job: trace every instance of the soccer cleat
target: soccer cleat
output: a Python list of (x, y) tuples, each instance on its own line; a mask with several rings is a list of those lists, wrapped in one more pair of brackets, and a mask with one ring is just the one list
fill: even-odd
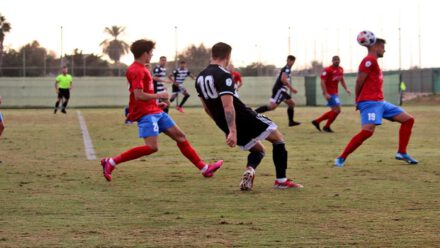
[(323, 127), (323, 131), (330, 133), (334, 133), (334, 131), (329, 127)]
[(418, 161), (414, 159), (406, 153), (401, 153), (397, 152), (395, 156), (396, 159), (399, 160), (403, 160), (407, 162), (409, 164), (418, 164)]
[(255, 178), (255, 171), (252, 167), (248, 167), (243, 174), (241, 181), (239, 186), (242, 191), (248, 191), (252, 190), (254, 178)]
[(61, 112), (65, 114), (67, 113), (65, 109), (62, 109)]
[(176, 110), (182, 113), (184, 113), (183, 107), (178, 106), (177, 105)]
[(321, 132), (321, 129), (319, 123), (317, 121), (313, 120), (311, 123), (314, 125), (317, 130)]
[(53, 113), (56, 114), (58, 109), (56, 108), (55, 108)]
[(288, 125), (289, 125), (290, 127), (299, 125), (302, 123), (294, 121), (290, 121)]
[(290, 179), (288, 179), (283, 183), (278, 182), (278, 180), (276, 180), (275, 179), (274, 188), (279, 189), (297, 188), (304, 188), (304, 186), (300, 184), (296, 183), (295, 183)]
[(222, 166), (223, 162), (223, 160), (220, 160), (212, 164), (208, 165), (208, 167), (206, 171), (201, 174), (205, 177), (212, 177), (217, 170)]
[(112, 179), (111, 173), (115, 168), (115, 167), (111, 165), (108, 158), (104, 158), (101, 160), (101, 164), (103, 169), (103, 174), (105, 178), (107, 181), (111, 181)]
[(335, 159), (334, 164), (336, 167), (344, 167), (345, 163), (345, 159), (341, 157), (339, 157)]

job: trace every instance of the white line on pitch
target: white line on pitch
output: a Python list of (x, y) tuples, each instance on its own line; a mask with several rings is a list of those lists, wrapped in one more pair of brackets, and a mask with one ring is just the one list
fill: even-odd
[(94, 160), (96, 159), (96, 155), (95, 151), (93, 147), (92, 141), (89, 134), (85, 120), (81, 112), (82, 111), (77, 110), (77, 114), (79, 121), (83, 137), (84, 144), (86, 156), (88, 160)]

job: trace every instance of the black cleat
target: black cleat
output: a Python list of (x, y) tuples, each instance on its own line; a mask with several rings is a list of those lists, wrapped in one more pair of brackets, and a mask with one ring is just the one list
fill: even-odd
[(323, 131), (330, 133), (334, 133), (334, 131), (329, 127), (323, 127)]
[(297, 126), (301, 124), (300, 122), (292, 121), (291, 122), (290, 121), (288, 125), (291, 127), (294, 126)]
[(57, 112), (57, 108), (55, 108), (53, 113), (56, 114)]
[(61, 112), (65, 114), (67, 113), (65, 109), (62, 109)]
[(314, 125), (317, 130), (321, 132), (321, 129), (319, 123), (317, 121), (313, 120), (311, 123)]

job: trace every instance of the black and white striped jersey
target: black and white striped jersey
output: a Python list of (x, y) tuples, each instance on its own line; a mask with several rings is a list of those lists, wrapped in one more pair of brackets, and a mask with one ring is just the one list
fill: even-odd
[[(167, 75), (165, 67), (161, 67), (160, 65), (156, 65), (156, 66), (153, 70), (153, 77), (157, 77), (165, 79)], [(158, 93), (166, 91), (166, 88), (163, 82), (158, 82), (160, 81), (153, 80), (154, 85), (155, 93)]]

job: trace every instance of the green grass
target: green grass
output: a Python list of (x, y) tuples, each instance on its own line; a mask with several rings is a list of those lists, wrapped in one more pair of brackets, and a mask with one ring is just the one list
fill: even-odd
[[(288, 176), (305, 185), (303, 190), (273, 190), (274, 172), (270, 144), (266, 141), (267, 155), (258, 169), (253, 192), (240, 192), (238, 184), (246, 162), (247, 152), (227, 147), (223, 135), (200, 108), (186, 109), (186, 115), (171, 110), (172, 117), (185, 132), (191, 143), (206, 162), (224, 158), (225, 164), (214, 178), (206, 179), (182, 156), (173, 141), (161, 134), (159, 153), (118, 166), (111, 184), (105, 181), (98, 161), (86, 161), (81, 133), (75, 110), (71, 109), (67, 115), (53, 115), (51, 110), (2, 110), (5, 120), (6, 128), (0, 142), (0, 247), (436, 247), (440, 242), (440, 206), (439, 133), (440, 109), (436, 106), (405, 106), (406, 110), (417, 118), (409, 148), (410, 153), (421, 162), (418, 166), (410, 166), (393, 158), (397, 146), (398, 124), (387, 122), (377, 128), (376, 133), (348, 158), (346, 168), (332, 168), (332, 162), (359, 128), (359, 117), (352, 107), (346, 107), (332, 127), (336, 134), (318, 133), (309, 122), (328, 108), (321, 107), (311, 108), (301, 107), (296, 110), (297, 120), (304, 122), (300, 127), (288, 128), (284, 106), (268, 114), (279, 126), (286, 139), (289, 156)], [(84, 109), (83, 111), (98, 157), (115, 155), (143, 142), (137, 136), (137, 126), (123, 126), (122, 109)]]

